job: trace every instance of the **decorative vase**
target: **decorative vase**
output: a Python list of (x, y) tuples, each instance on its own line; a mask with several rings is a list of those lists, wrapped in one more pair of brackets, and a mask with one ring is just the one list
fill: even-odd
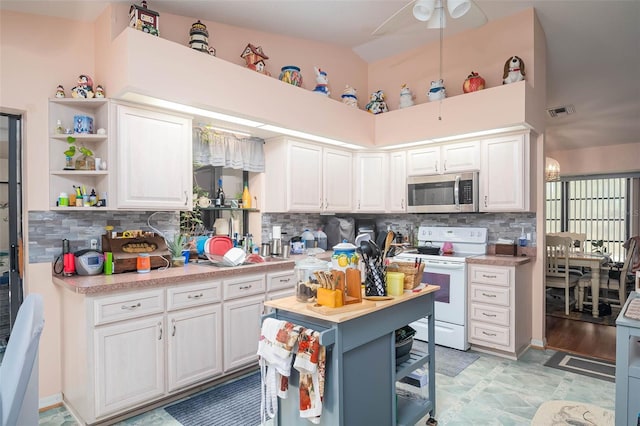
[(69, 156), (65, 156), (65, 163), (64, 170), (74, 170), (75, 168), (73, 160), (73, 157)]
[(82, 156), (77, 158), (75, 164), (75, 169), (78, 170), (95, 170), (95, 159), (91, 156), (82, 155)]
[(296, 66), (289, 65), (281, 68), (281, 72), (279, 76), (279, 80), (293, 85), (299, 87), (302, 85), (302, 76), (300, 72), (300, 68)]

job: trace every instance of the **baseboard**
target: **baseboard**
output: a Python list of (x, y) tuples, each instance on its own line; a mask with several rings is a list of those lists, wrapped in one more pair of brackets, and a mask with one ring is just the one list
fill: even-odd
[(59, 393), (39, 399), (39, 411), (44, 411), (56, 407), (61, 406), (63, 402), (62, 399), (62, 395)]
[(546, 342), (544, 341), (539, 340), (535, 339), (531, 339), (530, 346), (536, 349), (544, 349), (546, 346)]

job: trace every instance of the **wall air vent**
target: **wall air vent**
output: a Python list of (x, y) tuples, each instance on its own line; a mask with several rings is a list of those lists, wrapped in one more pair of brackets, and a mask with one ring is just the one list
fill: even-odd
[(563, 106), (546, 109), (550, 117), (553, 118), (561, 117), (569, 115), (575, 113), (575, 107), (572, 105), (565, 105), (567, 106)]

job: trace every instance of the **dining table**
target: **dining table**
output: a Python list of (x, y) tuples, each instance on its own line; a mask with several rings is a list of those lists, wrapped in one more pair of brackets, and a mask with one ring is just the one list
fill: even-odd
[(569, 268), (575, 267), (582, 268), (586, 267), (590, 268), (591, 272), (592, 307), (592, 315), (595, 319), (599, 317), (599, 311), (598, 307), (599, 303), (600, 277), (600, 268), (609, 261), (609, 257), (599, 253), (589, 253), (581, 251), (573, 251), (568, 254)]

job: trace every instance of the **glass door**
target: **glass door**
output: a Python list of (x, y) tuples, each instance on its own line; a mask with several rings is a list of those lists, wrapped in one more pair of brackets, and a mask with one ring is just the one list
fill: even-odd
[(21, 151), (21, 116), (0, 113), (0, 260), (0, 351), (3, 352), (16, 317), (18, 309), (23, 299), (22, 276), (22, 246)]

